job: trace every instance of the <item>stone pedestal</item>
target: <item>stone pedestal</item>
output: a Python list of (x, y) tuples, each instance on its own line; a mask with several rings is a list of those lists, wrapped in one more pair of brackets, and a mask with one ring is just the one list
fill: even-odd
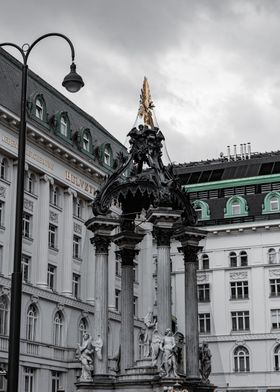
[(94, 341), (100, 345), (100, 351), (96, 352), (94, 358), (94, 373), (96, 376), (101, 375), (108, 375), (108, 250), (111, 240), (111, 232), (118, 224), (117, 220), (101, 217), (97, 217), (92, 219), (86, 223), (87, 228), (93, 232), (95, 236), (90, 240), (95, 246), (95, 310), (94, 333)]
[(134, 319), (133, 302), (134, 298), (133, 281), (133, 263), (135, 256), (139, 251), (135, 247), (143, 238), (143, 234), (138, 234), (132, 231), (123, 231), (115, 236), (114, 237), (114, 242), (119, 247), (122, 265), (121, 288), (121, 362), (121, 373), (124, 374), (128, 368), (133, 367), (134, 361)]

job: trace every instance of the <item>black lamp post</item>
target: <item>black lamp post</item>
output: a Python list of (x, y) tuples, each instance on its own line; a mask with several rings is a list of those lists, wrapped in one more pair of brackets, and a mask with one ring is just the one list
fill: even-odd
[(76, 66), (74, 62), (75, 54), (73, 45), (69, 38), (62, 34), (58, 33), (50, 33), (42, 36), (35, 40), (31, 45), (25, 44), (22, 48), (15, 44), (11, 43), (1, 43), (0, 47), (6, 46), (10, 46), (14, 47), (20, 51), (23, 60), (22, 69), (22, 80), (21, 103), (20, 123), (18, 149), (18, 163), (17, 182), (16, 205), (15, 228), (14, 263), (11, 285), (10, 327), (9, 336), (8, 378), (8, 383), (7, 392), (18, 392), (18, 386), (20, 335), (21, 307), (22, 283), (21, 260), (22, 256), (22, 228), (24, 192), (24, 177), (25, 159), (26, 137), (26, 107), (27, 87), (28, 67), (27, 62), (30, 52), (37, 43), (45, 38), (52, 36), (57, 36), (66, 40), (70, 46), (71, 50), (72, 63), (70, 67), (70, 73), (64, 79), (62, 85), (70, 92), (78, 92), (84, 85), (82, 78), (76, 72)]

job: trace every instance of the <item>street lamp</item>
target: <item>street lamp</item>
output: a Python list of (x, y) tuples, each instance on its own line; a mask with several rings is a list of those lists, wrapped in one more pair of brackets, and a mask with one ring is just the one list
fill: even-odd
[(10, 328), (9, 333), (9, 346), (8, 369), (8, 383), (7, 392), (18, 392), (18, 386), (19, 360), (20, 336), (21, 304), (22, 286), (21, 260), (22, 254), (22, 230), (24, 191), (24, 177), (25, 159), (26, 137), (26, 108), (28, 67), (27, 62), (30, 52), (37, 43), (46, 38), (52, 36), (57, 36), (66, 40), (70, 46), (71, 51), (72, 63), (70, 67), (70, 72), (64, 79), (62, 85), (70, 92), (78, 92), (84, 85), (82, 78), (76, 72), (76, 66), (74, 62), (75, 57), (75, 53), (73, 45), (69, 38), (62, 34), (58, 33), (50, 33), (41, 36), (30, 45), (24, 44), (22, 48), (15, 44), (7, 42), (0, 44), (0, 47), (11, 46), (20, 51), (23, 60), (22, 69), (22, 79), (21, 102), (18, 153), (17, 187), (16, 200), (15, 230), (14, 259), (14, 263), (11, 284)]

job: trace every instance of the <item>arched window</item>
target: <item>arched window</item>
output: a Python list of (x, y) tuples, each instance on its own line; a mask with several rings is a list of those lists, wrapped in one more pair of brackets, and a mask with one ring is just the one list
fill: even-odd
[(56, 185), (51, 185), (50, 188), (50, 204), (52, 204), (56, 206), (60, 205), (59, 204), (59, 198), (60, 194), (59, 189)]
[(225, 218), (239, 216), (247, 216), (248, 214), (248, 208), (246, 200), (243, 197), (239, 196), (232, 196), (227, 202), (226, 207), (224, 212), (224, 216)]
[(7, 335), (8, 321), (8, 300), (6, 296), (4, 295), (3, 294), (0, 298), (0, 334), (3, 335)]
[(202, 268), (203, 270), (208, 269), (209, 269), (209, 256), (207, 254), (203, 254), (202, 257)]
[(278, 371), (280, 370), (280, 346), (279, 344), (275, 347), (274, 352), (274, 368), (277, 372)]
[(197, 214), (198, 220), (209, 220), (210, 218), (210, 211), (209, 206), (206, 202), (199, 200), (197, 200), (193, 202), (193, 206)]
[(237, 267), (237, 256), (236, 252), (230, 252), (229, 256), (230, 262), (230, 267)]
[(88, 324), (86, 319), (84, 318), (82, 318), (79, 325), (79, 340), (81, 345), (83, 341), (83, 337), (85, 333), (88, 333)]
[(0, 166), (0, 175), (1, 179), (7, 179), (8, 165), (8, 160), (6, 158), (2, 158)]
[(45, 119), (44, 118), (44, 102), (43, 102), (41, 97), (39, 96), (38, 96), (35, 101), (35, 116), (41, 120)]
[(92, 152), (92, 139), (91, 134), (89, 129), (84, 129), (82, 132), (82, 149), (90, 153)]
[(246, 372), (250, 371), (249, 356), (249, 352), (247, 348), (243, 346), (238, 346), (234, 351), (234, 371), (237, 372)]
[(73, 201), (73, 215), (80, 218), (82, 217), (82, 203), (81, 199), (77, 198), (74, 198)]
[(246, 251), (241, 251), (239, 255), (240, 257), (240, 265), (243, 266), (247, 266), (248, 264), (248, 256)]
[(61, 311), (57, 311), (54, 317), (54, 345), (58, 346), (62, 346), (63, 336), (63, 330), (64, 320), (63, 315)]
[(25, 188), (27, 192), (34, 194), (35, 192), (35, 175), (32, 173), (28, 172), (26, 175), (25, 182)]
[(268, 251), (268, 260), (269, 264), (273, 264), (277, 263), (277, 257), (276, 250), (274, 248), (270, 248)]
[(36, 340), (36, 334), (38, 315), (38, 311), (35, 305), (33, 304), (28, 308), (27, 317), (27, 321), (26, 336), (27, 340), (31, 340), (32, 341)]
[(262, 212), (263, 214), (272, 213), (276, 213), (280, 212), (280, 192), (273, 191), (269, 193), (268, 193), (264, 199), (264, 202), (262, 208)]

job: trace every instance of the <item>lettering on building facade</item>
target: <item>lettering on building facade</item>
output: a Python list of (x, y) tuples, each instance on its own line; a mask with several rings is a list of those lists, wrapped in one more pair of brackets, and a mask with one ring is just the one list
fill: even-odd
[(82, 190), (88, 193), (93, 196), (94, 196), (95, 190), (95, 188), (87, 182), (80, 178), (75, 175), (69, 171), (67, 170), (65, 170), (65, 176), (66, 180), (75, 185)]

